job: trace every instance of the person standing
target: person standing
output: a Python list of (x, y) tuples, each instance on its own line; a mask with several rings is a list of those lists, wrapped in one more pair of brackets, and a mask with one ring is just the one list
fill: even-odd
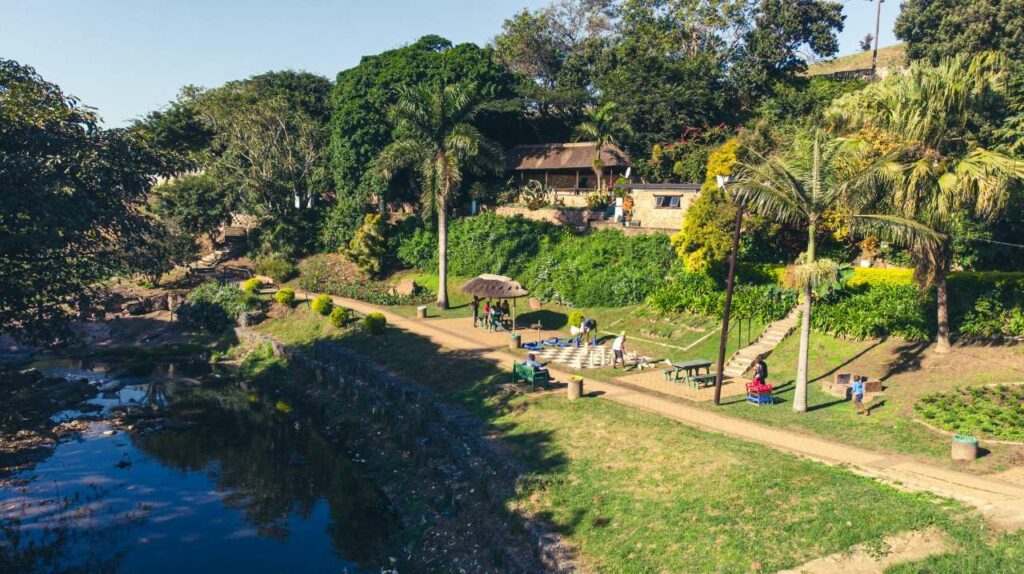
[(613, 356), (614, 354), (612, 367), (614, 370), (620, 361), (624, 370), (626, 366), (624, 358), (626, 350), (625, 347), (625, 342), (626, 336), (624, 331), (622, 331), (619, 336), (614, 339), (612, 346)]
[(756, 384), (761, 385), (767, 384), (768, 368), (763, 354), (759, 354), (756, 358), (753, 368), (753, 379)]
[(479, 319), (480, 303), (480, 298), (474, 294), (472, 303), (473, 315), (473, 327), (476, 328), (478, 324)]
[(858, 415), (863, 414), (869, 416), (869, 411), (863, 406), (864, 388), (864, 382), (862, 378), (858, 376), (854, 376), (851, 381), (851, 394)]

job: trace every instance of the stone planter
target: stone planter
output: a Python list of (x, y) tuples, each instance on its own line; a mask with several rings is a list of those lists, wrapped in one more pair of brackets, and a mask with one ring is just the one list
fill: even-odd
[(427, 316), (427, 307), (425, 306), (418, 306), (417, 309), (417, 318), (420, 319), (425, 319)]

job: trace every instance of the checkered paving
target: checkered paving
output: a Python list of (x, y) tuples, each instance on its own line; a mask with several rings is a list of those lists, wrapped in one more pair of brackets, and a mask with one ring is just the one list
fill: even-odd
[(555, 347), (547, 347), (536, 353), (538, 358), (542, 361), (548, 361), (574, 369), (600, 368), (612, 365), (613, 354), (610, 348), (600, 345), (599, 346), (577, 347), (573, 346), (561, 348)]

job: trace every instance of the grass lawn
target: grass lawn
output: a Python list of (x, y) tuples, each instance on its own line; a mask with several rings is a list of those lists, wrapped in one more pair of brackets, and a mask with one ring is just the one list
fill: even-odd
[(339, 337), (345, 330), (332, 327), (326, 317), (312, 311), (306, 301), (295, 302), (291, 309), (283, 310), (279, 305), (275, 305), (269, 318), (255, 328), (256, 331), (275, 338), (289, 345), (303, 345), (310, 344), (319, 339)]
[[(471, 296), (460, 291), (461, 287), (471, 278), (459, 277), (449, 275), (447, 282), (448, 287), (449, 309), (445, 310), (438, 309), (434, 301), (427, 303), (428, 317), (455, 318), (472, 316)], [(436, 274), (408, 271), (393, 276), (392, 281), (396, 278), (412, 278), (421, 287), (433, 294), (435, 300), (439, 282)], [(389, 311), (404, 317), (415, 317), (417, 305), (389, 306)]]
[[(895, 340), (879, 341), (851, 341), (812, 333), (809, 365), (811, 384), (808, 391), (809, 413), (797, 414), (791, 410), (799, 344), (799, 338), (794, 334), (783, 341), (768, 360), (771, 381), (776, 387), (778, 404), (773, 407), (759, 407), (734, 399), (726, 402), (720, 411), (726, 414), (776, 426), (805, 431), (842, 442), (871, 449), (919, 456), (935, 462), (949, 463), (950, 437), (932, 431), (913, 421), (913, 404), (925, 394), (958, 386), (978, 385), (1024, 380), (1024, 346), (968, 347), (957, 345), (951, 355), (941, 356), (930, 353), (926, 345)], [(885, 386), (885, 394), (868, 406), (872, 408), (870, 418), (856, 415), (852, 403), (821, 392), (813, 382), (830, 379), (835, 372), (856, 372), (880, 378)], [(990, 454), (961, 469), (978, 472), (989, 472), (1024, 463), (1024, 449), (1012, 446), (994, 446)], [(710, 404), (700, 404), (705, 408), (716, 409)]]
[[(431, 388), (450, 401), (461, 403), (487, 423), (528, 471), (515, 496), (506, 503), (512, 510), (542, 517), (579, 550), (584, 569), (599, 572), (750, 572), (757, 564), (765, 571), (789, 567), (863, 543), (870, 544), (898, 532), (936, 526), (949, 532), (956, 545), (979, 548), (977, 562), (1001, 564), (1015, 556), (1015, 539), (1006, 538), (991, 548), (981, 542), (989, 536), (980, 519), (957, 503), (920, 494), (903, 493), (851, 473), (739, 440), (708, 433), (612, 402), (591, 398), (569, 403), (560, 393), (514, 394), (500, 386), (510, 380), (502, 369), (471, 354), (440, 348), (427, 339), (392, 327), (386, 341), (357, 329), (337, 331), (338, 341), (411, 380)], [(324, 320), (299, 309), (261, 325), (262, 332), (290, 335), (301, 345), (323, 333)], [(934, 558), (937, 571), (955, 571), (959, 556)]]

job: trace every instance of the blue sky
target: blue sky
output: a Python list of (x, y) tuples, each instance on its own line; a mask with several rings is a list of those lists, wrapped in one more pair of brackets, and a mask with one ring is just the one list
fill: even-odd
[[(269, 70), (291, 68), (323, 74), (333, 80), (337, 72), (357, 64), (361, 55), (378, 53), (410, 42), (432, 32), (457, 42), (487, 43), (499, 30), (502, 21), (523, 7), (536, 8), (547, 4), (549, 0), (161, 0), (0, 0), (0, 56), (34, 66), (43, 76), (100, 111), (108, 126), (117, 126), (167, 104), (185, 83), (211, 87)], [(841, 38), (841, 53), (856, 52), (858, 39), (874, 29), (875, 5), (872, 0), (844, 0), (847, 22)], [(891, 28), (899, 9), (899, 0), (889, 0), (883, 4), (881, 46), (896, 42)]]

